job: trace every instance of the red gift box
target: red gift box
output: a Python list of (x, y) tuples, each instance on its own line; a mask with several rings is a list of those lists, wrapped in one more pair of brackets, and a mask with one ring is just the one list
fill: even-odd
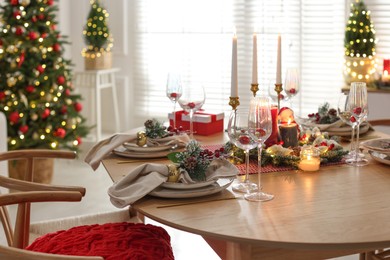
[[(210, 135), (215, 133), (222, 132), (224, 127), (224, 113), (215, 113), (207, 112), (200, 110), (195, 113), (193, 117), (193, 128), (194, 134), (201, 135)], [(181, 127), (185, 130), (189, 130), (190, 126), (189, 117), (189, 113), (182, 110), (180, 111), (176, 111), (175, 116), (176, 114), (176, 128)], [(169, 121), (171, 126), (173, 126), (173, 112), (168, 114)]]

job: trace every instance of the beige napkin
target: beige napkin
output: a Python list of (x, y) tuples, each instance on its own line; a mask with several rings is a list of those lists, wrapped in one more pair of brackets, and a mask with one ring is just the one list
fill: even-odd
[[(119, 208), (122, 208), (135, 202), (152, 191), (163, 183), (167, 181), (168, 177), (168, 169), (167, 165), (150, 163), (148, 164), (144, 164), (139, 166), (129, 173), (121, 180), (111, 186), (108, 190), (108, 194), (113, 205)], [(212, 180), (222, 178), (235, 177), (238, 173), (238, 169), (228, 161), (221, 159), (219, 159), (212, 162), (206, 172), (206, 180)], [(181, 181), (187, 183), (194, 183), (187, 174), (180, 177)]]
[[(126, 142), (134, 142), (138, 136), (135, 134), (127, 134), (119, 133), (112, 136), (99, 142), (90, 149), (87, 154), (84, 160), (87, 163), (95, 170), (99, 167), (100, 161), (110, 154), (113, 150), (121, 145)], [(188, 143), (190, 139), (186, 133), (181, 135), (176, 135), (163, 138), (156, 139), (156, 140), (152, 139), (148, 139), (148, 145), (152, 146), (161, 145), (172, 145), (184, 146)]]

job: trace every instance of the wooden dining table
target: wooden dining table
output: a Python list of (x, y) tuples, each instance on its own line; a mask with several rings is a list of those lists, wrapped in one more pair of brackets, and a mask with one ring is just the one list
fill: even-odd
[[(390, 247), (390, 166), (376, 162), (366, 154), (370, 164), (363, 167), (356, 167), (345, 164), (322, 166), (318, 172), (305, 172), (297, 170), (261, 174), (261, 183), (264, 191), (274, 194), (274, 199), (267, 202), (251, 202), (244, 199), (242, 194), (233, 192), (230, 187), (216, 194), (198, 198), (170, 199), (147, 196), (130, 206), (142, 215), (168, 226), (202, 236), (222, 259), (246, 260), (261, 259), (323, 259), (360, 253), (376, 249)], [(168, 163), (166, 159), (155, 159), (123, 162), (126, 158), (112, 155), (102, 161), (104, 166), (114, 182), (119, 180), (137, 166), (145, 162)], [(194, 137), (202, 144), (223, 144), (226, 140), (225, 133), (215, 135)], [(250, 180), (257, 182), (257, 174), (250, 174)]]

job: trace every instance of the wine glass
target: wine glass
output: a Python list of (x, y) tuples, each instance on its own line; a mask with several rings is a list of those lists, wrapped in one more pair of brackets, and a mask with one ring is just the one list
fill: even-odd
[(193, 117), (194, 113), (202, 107), (205, 101), (205, 94), (204, 89), (202, 85), (191, 84), (187, 83), (189, 84), (183, 84), (183, 89), (181, 98), (178, 100), (179, 104), (185, 111), (189, 113), (190, 119), (190, 138), (193, 139)]
[(351, 85), (348, 97), (348, 109), (351, 114), (351, 120), (356, 121), (357, 125), (357, 130), (356, 139), (354, 159), (350, 160), (346, 160), (347, 163), (356, 166), (363, 166), (368, 164), (368, 160), (363, 157), (359, 157), (359, 136), (360, 124), (364, 121), (368, 114), (368, 108), (367, 91), (366, 82), (352, 82)]
[[(270, 81), (269, 83), (268, 94), (270, 98), (271, 98), (273, 102), (278, 103), (278, 95), (276, 91), (275, 90), (275, 85), (274, 81)], [(282, 90), (279, 95), (280, 101), (281, 102), (287, 101), (289, 100), (289, 96), (287, 94), (284, 87), (283, 90)]]
[(272, 132), (272, 127), (271, 104), (270, 98), (266, 96), (261, 96), (252, 99), (250, 103), (249, 118), (249, 129), (250, 133), (253, 137), (257, 139), (258, 155), (258, 191), (248, 193), (244, 195), (245, 199), (252, 201), (268, 201), (273, 199), (274, 195), (266, 193), (262, 191), (261, 180), (261, 165), (262, 153), (264, 142), (268, 139)]
[(348, 125), (350, 125), (352, 129), (351, 140), (350, 150), (348, 154), (345, 156), (347, 160), (348, 159), (353, 160), (355, 157), (355, 132), (357, 124), (357, 122), (349, 110), (349, 103), (348, 94), (344, 93), (341, 93), (340, 98), (339, 96), (337, 111), (338, 115), (342, 121)]
[(176, 117), (175, 112), (176, 108), (176, 104), (182, 95), (182, 86), (181, 75), (177, 73), (169, 73), (167, 79), (166, 90), (166, 94), (168, 98), (172, 101), (174, 105), (173, 110), (173, 128), (176, 129)]
[(246, 166), (245, 171), (245, 178), (243, 182), (233, 185), (232, 188), (235, 191), (244, 193), (248, 193), (257, 190), (257, 185), (249, 181), (249, 154), (251, 149), (256, 148), (258, 144), (256, 137), (250, 134), (249, 121), (249, 111), (245, 109), (237, 109), (232, 111), (229, 119), (228, 128), (228, 135), (231, 142), (239, 148), (243, 149), (245, 152), (245, 162)]
[(300, 89), (300, 79), (299, 70), (296, 68), (288, 68), (286, 74), (285, 84), (284, 86), (286, 94), (289, 98), (290, 100), (296, 95), (297, 95)]

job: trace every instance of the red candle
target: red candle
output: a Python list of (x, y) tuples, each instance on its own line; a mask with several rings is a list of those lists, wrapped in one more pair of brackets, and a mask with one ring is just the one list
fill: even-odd
[(278, 143), (278, 110), (277, 106), (273, 106), (271, 107), (272, 125), (272, 132), (269, 138), (267, 139), (265, 143), (267, 147), (272, 145)]

